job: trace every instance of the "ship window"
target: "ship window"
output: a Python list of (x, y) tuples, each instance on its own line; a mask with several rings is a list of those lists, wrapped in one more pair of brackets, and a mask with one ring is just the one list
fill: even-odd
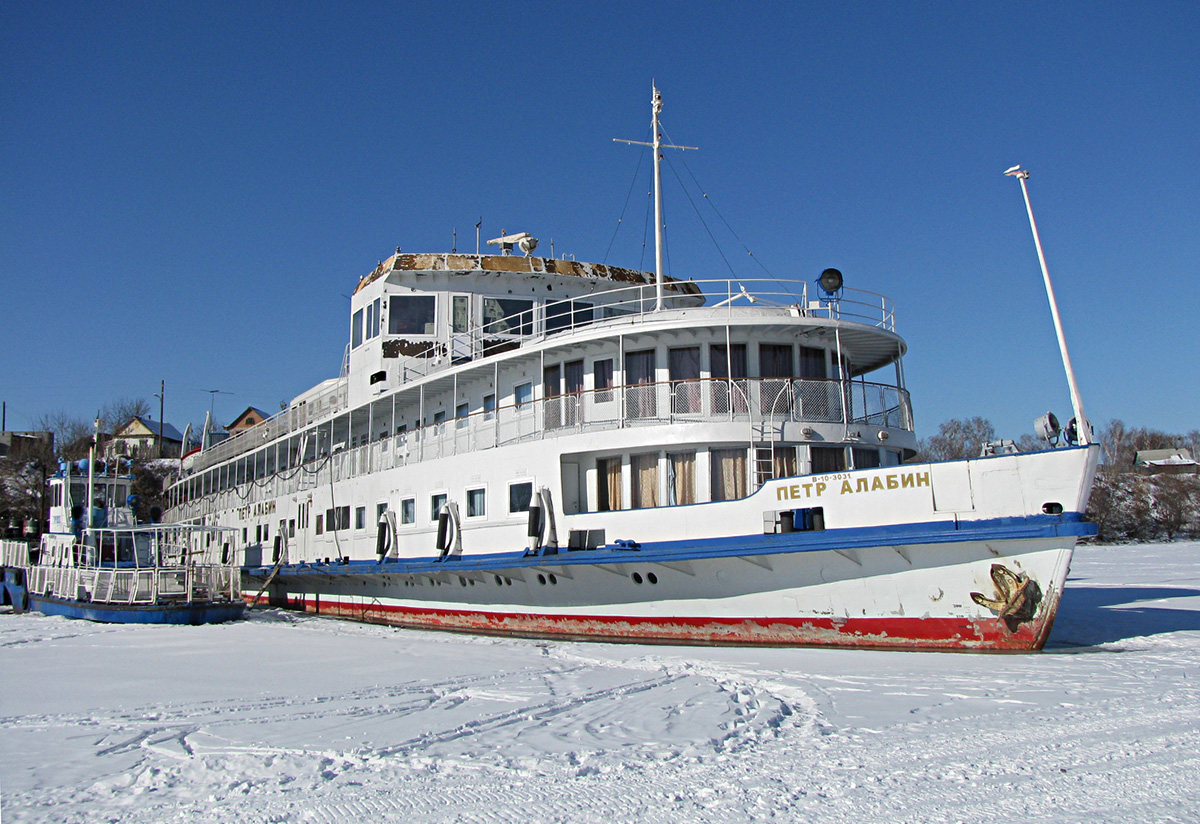
[(366, 506), (358, 506), (355, 510), (355, 529), (361, 530), (365, 528), (366, 514)]
[(607, 402), (613, 399), (612, 389), (613, 385), (613, 359), (609, 358), (595, 361), (593, 365), (595, 397), (596, 402)]
[(509, 513), (519, 513), (528, 511), (532, 500), (533, 486), (532, 482), (526, 481), (524, 482), (513, 483), (509, 485)]
[(597, 511), (613, 511), (622, 509), (621, 456), (597, 459), (597, 478), (598, 490), (597, 501)]
[(484, 517), (486, 514), (486, 490), (481, 488), (468, 490), (466, 495), (467, 499), (467, 517)]
[(404, 334), (431, 335), (435, 333), (435, 316), (436, 300), (434, 296), (418, 295), (407, 295), (403, 296), (392, 296), (389, 301), (388, 333), (394, 335)]
[(377, 503), (376, 523), (378, 523), (383, 517), (388, 508), (387, 502)]
[(669, 480), (668, 487), (671, 505), (692, 504), (696, 502), (695, 493), (695, 452), (668, 454), (668, 463)]
[(711, 451), (711, 500), (716, 501), (733, 500), (745, 497), (747, 493), (746, 449), (716, 449)]
[(361, 309), (353, 313), (351, 334), (352, 340), (352, 349), (361, 345), (363, 341), (363, 310)]
[(532, 401), (532, 383), (524, 383), (514, 386), (514, 396), (516, 405), (519, 407)]
[(315, 519), (315, 535), (322, 535), (324, 531), (324, 515), (318, 514)]
[(465, 402), (464, 403), (458, 404), (456, 408), (456, 429), (462, 429), (467, 427), (468, 423), (469, 407), (469, 403)]
[(593, 304), (565, 300), (545, 305), (546, 327), (547, 334), (565, 329), (577, 327), (591, 322), (593, 318)]
[(364, 338), (368, 340), (378, 336), (379, 332), (380, 320), (379, 316), (380, 308), (380, 299), (378, 298), (366, 306), (366, 326)]
[(875, 448), (859, 448), (857, 447), (852, 449), (852, 455), (855, 469), (877, 468), (881, 466), (879, 450)]
[(658, 452), (652, 453), (631, 456), (631, 478), (632, 508), (646, 508), (658, 506), (658, 480), (659, 476), (658, 467)]
[(668, 349), (668, 363), (669, 379), (672, 383), (672, 410), (677, 413), (692, 413), (699, 412), (701, 408), (700, 387), (700, 347), (695, 346)]
[(491, 297), (484, 297), (482, 300), (483, 320), (483, 331), (485, 335), (531, 335), (533, 331), (533, 301), (529, 300)]
[(801, 345), (800, 349), (801, 367), (801, 377), (809, 379), (823, 379), (827, 378), (825, 350)]
[(470, 297), (466, 295), (455, 295), (452, 299), (452, 308), (451, 327), (453, 332), (458, 333), (465, 333), (469, 331), (469, 323)]
[(811, 446), (812, 474), (844, 471), (846, 467), (845, 458), (845, 450), (841, 447), (833, 447)]
[(448, 500), (447, 494), (443, 493), (439, 493), (431, 496), (431, 510), (430, 521), (437, 521), (441, 510)]
[(487, 421), (493, 420), (495, 416), (496, 399), (494, 394), (488, 394), (483, 397), (483, 402), (484, 420)]
[(400, 507), (401, 513), (401, 524), (411, 524), (415, 523), (415, 499), (412, 498), (402, 499)]
[(296, 519), (289, 519), (288, 526), (288, 538), (295, 538), (296, 524)]

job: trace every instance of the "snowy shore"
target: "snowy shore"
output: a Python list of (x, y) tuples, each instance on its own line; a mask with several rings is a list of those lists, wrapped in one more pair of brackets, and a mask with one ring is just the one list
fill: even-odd
[(656, 647), (509, 640), (389, 629), (265, 610), (235, 624), (209, 627), (109, 626), (43, 616), (0, 614), (0, 822), (21, 822), (604, 822), (1100, 822), (1200, 821), (1200, 542), (1083, 548), (1077, 552), (1059, 618), (1044, 654), (986, 655), (819, 650)]

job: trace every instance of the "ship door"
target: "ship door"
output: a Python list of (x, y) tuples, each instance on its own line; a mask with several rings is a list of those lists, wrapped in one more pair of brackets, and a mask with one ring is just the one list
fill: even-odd
[(473, 356), (472, 337), (471, 331), (473, 326), (471, 312), (471, 296), (467, 294), (453, 294), (451, 298), (450, 341), (451, 359), (456, 362), (471, 360)]

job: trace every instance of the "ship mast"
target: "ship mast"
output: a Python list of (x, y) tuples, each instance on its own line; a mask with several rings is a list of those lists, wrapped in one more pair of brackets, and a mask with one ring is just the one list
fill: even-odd
[(699, 147), (662, 144), (658, 116), (662, 109), (662, 95), (652, 83), (652, 142), (647, 142), (617, 139), (613, 142), (622, 142), (635, 145), (650, 146), (653, 150), (655, 214), (655, 270), (656, 292), (655, 311), (661, 311), (663, 307), (663, 250), (662, 229), (663, 225), (661, 183), (661, 148), (671, 148), (685, 150), (695, 150)]

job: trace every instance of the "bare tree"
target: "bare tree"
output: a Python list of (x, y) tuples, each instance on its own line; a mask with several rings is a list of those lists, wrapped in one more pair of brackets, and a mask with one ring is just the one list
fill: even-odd
[(938, 461), (978, 457), (984, 445), (995, 439), (995, 430), (990, 421), (980, 417), (967, 419), (953, 419), (943, 422), (939, 427), (938, 433), (918, 443), (918, 459)]
[(146, 399), (130, 397), (121, 397), (108, 402), (101, 410), (100, 417), (102, 421), (102, 428), (110, 433), (114, 432), (127, 424), (136, 417), (147, 417), (152, 409)]
[(34, 419), (34, 426), (36, 430), (52, 432), (54, 436), (54, 445), (57, 456), (72, 459), (86, 456), (93, 429), (92, 423), (84, 419), (76, 417), (65, 411), (60, 410), (43, 414)]

